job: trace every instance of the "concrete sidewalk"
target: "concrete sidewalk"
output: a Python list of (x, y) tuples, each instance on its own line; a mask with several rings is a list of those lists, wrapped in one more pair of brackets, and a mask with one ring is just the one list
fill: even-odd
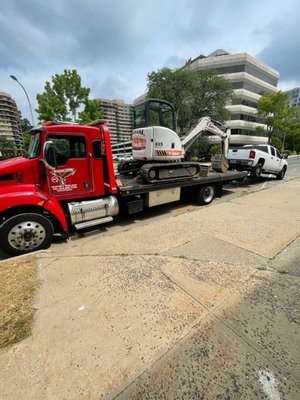
[(205, 207), (174, 217), (165, 215), (160, 219), (127, 231), (93, 237), (62, 245), (56, 251), (51, 250), (36, 255), (42, 285), (35, 303), (37, 310), (32, 337), (0, 352), (0, 399), (209, 399), (299, 399), (300, 367), (300, 301), (300, 181), (293, 179), (264, 190), (226, 202)]

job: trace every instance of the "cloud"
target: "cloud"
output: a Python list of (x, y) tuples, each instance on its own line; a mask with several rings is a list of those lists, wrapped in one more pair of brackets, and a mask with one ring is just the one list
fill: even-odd
[(300, 57), (299, 59), (300, 49), (300, 43), (299, 39), (300, 35), (300, 27), (297, 15), (292, 16), (290, 15), (283, 18), (288, 24), (279, 23), (278, 20), (273, 22), (268, 28), (272, 33), (272, 39), (268, 45), (258, 54), (258, 58), (265, 62), (279, 71), (283, 82), (292, 82), (298, 81), (299, 85)]
[[(70, 0), (66, 1), (54, 0), (48, 3), (31, 0), (13, 0), (4, 2), (0, 17), (0, 27), (2, 58), (3, 67), (7, 66), (20, 68), (28, 63), (30, 67), (34, 65), (42, 65), (46, 64), (45, 56), (49, 65), (70, 63), (83, 67), (95, 63), (100, 66), (109, 63), (115, 65), (125, 59), (125, 65), (127, 60), (137, 57), (137, 51), (141, 48), (145, 33), (142, 24), (137, 23), (140, 6), (133, 0), (122, 2), (115, 0), (105, 1), (85, 0), (84, 5), (81, 0)], [(133, 14), (133, 7), (137, 9)]]
[[(95, 82), (94, 88), (93, 91), (95, 97), (103, 97), (102, 93), (104, 93), (107, 98), (112, 99), (125, 99), (126, 97), (126, 92), (128, 93), (130, 87), (128, 81), (124, 78), (120, 76), (113, 75), (109, 75), (104, 81), (100, 83), (101, 84)], [(96, 93), (100, 93), (100, 95), (101, 96), (97, 96)]]
[(181, 67), (187, 59), (196, 57), (201, 54), (207, 55), (220, 47), (232, 53), (248, 52), (280, 71), (282, 81), (293, 80), (299, 83), (299, 45), (297, 41), (299, 30), (296, 19), (299, 14), (299, 0), (287, 0), (280, 2), (254, 0), (250, 1), (222, 0), (179, 0), (175, 3), (171, 0), (152, 0), (147, 2), (134, 0), (47, 0), (2, 0), (0, 11), (0, 90), (11, 93), (26, 116), (29, 114), (21, 88), (9, 78), (9, 74), (15, 74), (26, 88), (31, 100), (35, 103), (36, 94), (42, 92), (45, 82), (51, 80), (51, 75), (63, 73), (64, 69), (76, 69), (81, 76), (83, 85), (91, 89), (91, 96), (109, 98), (122, 98), (129, 103), (146, 89), (148, 73), (166, 67), (174, 68)]
[(186, 59), (183, 58), (178, 56), (179, 55), (172, 55), (168, 57), (164, 63), (163, 67), (173, 68), (177, 68), (181, 67), (185, 64), (186, 60)]

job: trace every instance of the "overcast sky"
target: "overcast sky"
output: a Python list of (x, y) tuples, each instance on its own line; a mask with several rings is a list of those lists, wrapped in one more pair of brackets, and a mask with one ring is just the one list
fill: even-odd
[(300, 4), (298, 0), (154, 0), (1, 0), (0, 17), (0, 90), (11, 94), (23, 116), (30, 120), (29, 106), (22, 88), (8, 76), (14, 74), (25, 88), (28, 93), (33, 109), (37, 107), (36, 94), (42, 93), (46, 80), (51, 81), (51, 75), (63, 73), (64, 69), (76, 69), (82, 78), (82, 85), (91, 88), (91, 98), (122, 99), (128, 103), (146, 90), (148, 73), (164, 67), (176, 68), (182, 66), (187, 59), (196, 57), (201, 54), (207, 55), (217, 49), (222, 48), (231, 53), (247, 52), (279, 71), (280, 79), (278, 87), (282, 90), (300, 86)]

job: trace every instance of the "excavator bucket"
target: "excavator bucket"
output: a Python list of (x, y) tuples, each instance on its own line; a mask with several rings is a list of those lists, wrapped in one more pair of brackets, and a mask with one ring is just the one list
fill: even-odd
[(228, 170), (229, 166), (228, 162), (225, 156), (221, 154), (218, 154), (211, 157), (211, 166), (214, 171), (219, 172), (225, 172)]

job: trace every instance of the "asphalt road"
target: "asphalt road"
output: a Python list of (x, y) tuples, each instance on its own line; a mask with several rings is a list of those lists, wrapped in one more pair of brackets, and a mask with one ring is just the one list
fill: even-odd
[[(89, 228), (83, 231), (72, 234), (69, 243), (69, 247), (78, 240), (88, 239), (92, 236), (96, 238), (100, 235), (112, 234), (130, 229), (132, 225), (137, 226), (143, 224), (147, 224), (161, 217), (166, 214), (175, 216), (190, 212), (200, 207), (193, 203), (185, 203), (178, 202), (170, 204), (159, 206), (153, 209), (145, 209), (143, 213), (134, 216), (116, 217), (112, 223), (95, 228)], [(214, 199), (211, 207), (217, 204), (230, 201), (236, 197), (240, 197), (281, 184), (273, 175), (263, 175), (256, 183), (252, 179), (248, 178), (243, 182), (234, 182), (225, 186), (224, 185), (222, 197)], [(294, 156), (289, 158), (288, 169), (284, 180), (290, 180), (300, 176), (300, 156)], [(63, 240), (60, 236), (55, 236), (51, 247), (55, 249), (60, 247)], [(0, 250), (0, 261), (11, 257)]]

